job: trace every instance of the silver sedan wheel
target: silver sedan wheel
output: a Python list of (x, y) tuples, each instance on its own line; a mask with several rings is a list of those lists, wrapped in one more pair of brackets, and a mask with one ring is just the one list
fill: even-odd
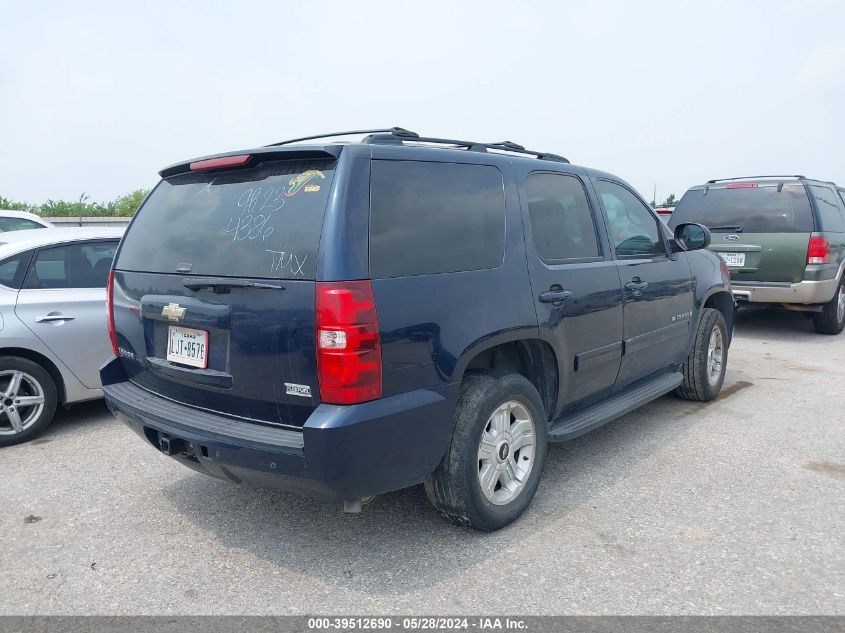
[(845, 318), (845, 283), (840, 285), (838, 294), (837, 307), (837, 323), (842, 323)]
[(23, 432), (38, 420), (44, 408), (45, 398), (43, 388), (37, 380), (27, 373), (16, 370), (2, 370), (0, 374), (0, 435), (11, 435)]
[(496, 505), (505, 505), (511, 502), (520, 494), (529, 478), (535, 459), (536, 435), (535, 422), (527, 407), (516, 401), (509, 401), (500, 405), (491, 415), (481, 436), (478, 451), (478, 478), (481, 489), (486, 499)]
[(724, 342), (721, 330), (718, 326), (714, 326), (710, 336), (707, 358), (708, 381), (712, 385), (716, 385), (721, 375), (724, 356)]

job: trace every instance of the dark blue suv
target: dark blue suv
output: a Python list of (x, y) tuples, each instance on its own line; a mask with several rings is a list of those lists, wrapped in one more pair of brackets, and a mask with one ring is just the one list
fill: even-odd
[(114, 413), (148, 443), (197, 471), (236, 482), (251, 481), (345, 502), (352, 512), (372, 495), (422, 483), (435, 507), (454, 522), (492, 531), (511, 522), (525, 510), (537, 488), (549, 442), (571, 439), (669, 392), (700, 401), (713, 400), (722, 386), (735, 313), (727, 269), (717, 255), (707, 251), (709, 231), (696, 223), (680, 225), (673, 236), (633, 188), (611, 174), (575, 166), (559, 156), (529, 151), (513, 143), (479, 143), (422, 137), (401, 128), (373, 131), (361, 142), (343, 144), (288, 142), (176, 164), (161, 171), (162, 179), (136, 215), (118, 251), (109, 283), (109, 324), (115, 358), (101, 369), (106, 400)]

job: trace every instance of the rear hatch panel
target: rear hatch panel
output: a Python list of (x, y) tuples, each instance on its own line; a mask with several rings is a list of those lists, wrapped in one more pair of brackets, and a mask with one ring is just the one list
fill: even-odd
[[(803, 280), (806, 265), (807, 249), (810, 233), (740, 233), (736, 234), (713, 232), (710, 249), (718, 253), (728, 261), (732, 280), (738, 282), (748, 281), (783, 282), (796, 283)], [(742, 259), (732, 258), (727, 254), (743, 254)], [(742, 261), (742, 266), (731, 262)], [(730, 241), (724, 238), (731, 236)]]
[[(301, 426), (319, 403), (314, 322), (316, 261), (324, 215), (333, 182), (334, 160), (277, 160), (227, 172), (183, 173), (164, 179), (141, 208), (126, 235), (115, 263), (114, 314), (120, 357), (130, 379), (138, 385), (171, 400), (219, 413), (273, 425)], [(168, 347), (173, 327), (207, 332), (207, 344), (200, 367), (168, 360)]]
[[(175, 401), (230, 415), (268, 423), (301, 426), (318, 402), (314, 339), (314, 313), (300, 306), (314, 305), (314, 281), (287, 281), (283, 290), (233, 289), (223, 296), (208, 290), (200, 290), (188, 296), (180, 275), (127, 272), (115, 273), (115, 324), (122, 361), (131, 380), (140, 386)], [(208, 367), (204, 369), (184, 366), (167, 361), (168, 330), (172, 326), (191, 328), (209, 332)], [(185, 309), (184, 316), (176, 323), (161, 313), (171, 303)], [(288, 394), (286, 384), (307, 385), (310, 397)]]

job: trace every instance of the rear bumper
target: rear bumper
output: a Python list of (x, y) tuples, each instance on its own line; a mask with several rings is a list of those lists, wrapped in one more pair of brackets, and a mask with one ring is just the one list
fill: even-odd
[(821, 304), (830, 301), (834, 295), (838, 285), (838, 281), (834, 278), (816, 281), (804, 281), (797, 283), (782, 283), (744, 282), (732, 281), (732, 291), (735, 299), (741, 302), (790, 304)]
[(174, 402), (145, 390), (126, 379), (116, 358), (101, 369), (105, 399), (112, 413), (148, 443), (192, 469), (218, 478), (279, 488), (306, 495), (335, 500), (354, 499), (406, 487), (424, 481), (436, 467), (448, 445), (457, 386), (419, 390), (358, 405), (346, 406), (319, 404), (301, 430), (268, 426), (207, 412)]

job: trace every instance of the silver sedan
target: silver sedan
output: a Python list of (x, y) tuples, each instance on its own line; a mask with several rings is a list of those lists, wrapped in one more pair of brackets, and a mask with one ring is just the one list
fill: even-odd
[(49, 425), (57, 406), (102, 397), (98, 368), (112, 355), (106, 320), (106, 284), (113, 257), (124, 228), (49, 228), (0, 233), (0, 447), (32, 439)]

